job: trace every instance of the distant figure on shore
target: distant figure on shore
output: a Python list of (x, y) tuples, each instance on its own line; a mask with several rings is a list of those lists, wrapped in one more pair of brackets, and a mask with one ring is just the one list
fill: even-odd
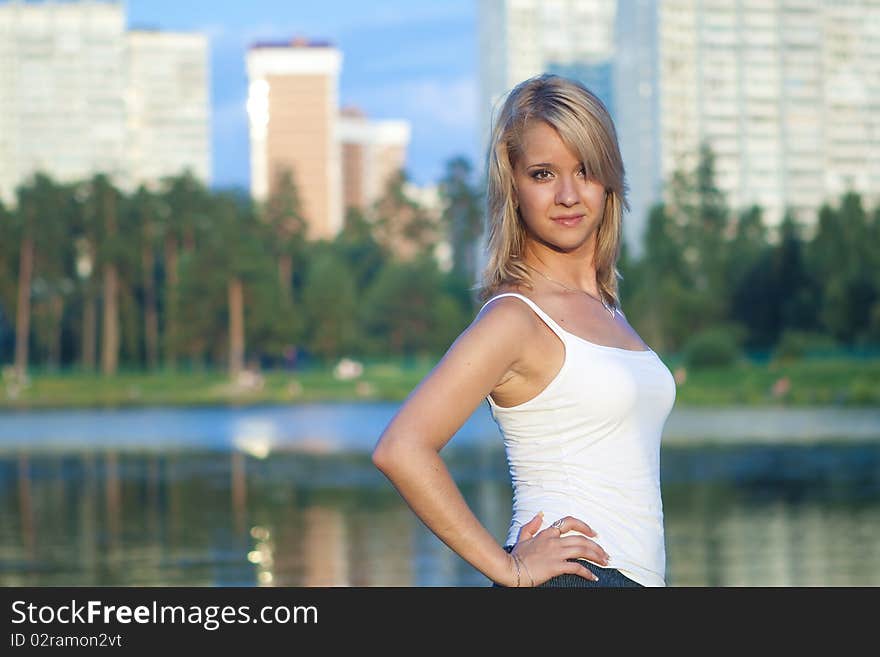
[[(613, 122), (602, 102), (579, 82), (547, 74), (524, 81), (508, 94), (495, 121), (488, 156), (488, 260), (481, 287), (482, 308), (436, 366), (414, 390), (384, 430), (374, 450), (373, 462), (390, 480), (420, 519), (447, 545), (497, 586), (665, 586), (665, 543), (659, 467), (660, 436), (675, 399), (675, 381), (671, 372), (630, 326), (619, 305), (617, 265), (625, 200), (624, 170)], [(482, 401), (486, 401), (503, 437), (513, 488), (513, 510), (504, 548), (470, 510), (439, 453)]]

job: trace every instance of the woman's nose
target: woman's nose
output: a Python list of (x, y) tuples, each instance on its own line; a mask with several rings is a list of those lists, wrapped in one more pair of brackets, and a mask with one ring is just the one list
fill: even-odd
[(562, 177), (557, 188), (556, 199), (557, 204), (568, 206), (571, 206), (577, 203), (577, 194), (574, 185), (574, 181), (569, 180), (565, 177)]

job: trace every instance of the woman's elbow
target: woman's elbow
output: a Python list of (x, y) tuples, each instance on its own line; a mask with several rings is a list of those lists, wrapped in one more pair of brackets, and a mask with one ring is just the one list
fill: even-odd
[(394, 447), (388, 437), (383, 435), (374, 448), (372, 452), (372, 462), (376, 468), (386, 475), (392, 467), (396, 459)]
[(379, 470), (389, 477), (400, 471), (402, 467), (412, 467), (423, 462), (425, 457), (431, 453), (431, 448), (411, 433), (393, 433), (385, 432), (380, 438), (372, 452), (372, 462)]

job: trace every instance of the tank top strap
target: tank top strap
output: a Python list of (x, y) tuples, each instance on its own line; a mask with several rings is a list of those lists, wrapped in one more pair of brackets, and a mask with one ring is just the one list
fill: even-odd
[(525, 302), (551, 329), (565, 344), (567, 332), (563, 329), (545, 312), (533, 301), (527, 297), (518, 293), (509, 292), (496, 295), (490, 299), (481, 307), (480, 312), (490, 303), (496, 299), (508, 296), (515, 297)]

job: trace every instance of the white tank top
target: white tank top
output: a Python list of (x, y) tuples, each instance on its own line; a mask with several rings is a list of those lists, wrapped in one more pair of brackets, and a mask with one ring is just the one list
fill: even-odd
[(513, 296), (527, 303), (561, 340), (565, 349), (565, 359), (556, 377), (534, 398), (512, 407), (499, 407), (491, 397), (487, 397), (492, 416), (502, 435), (510, 471), (513, 494), (513, 513), (506, 544), (515, 544), (521, 526), (543, 510), (545, 528), (556, 519), (569, 515), (580, 518), (599, 534), (594, 539), (610, 556), (608, 565), (644, 586), (665, 586), (666, 558), (660, 480), (660, 447), (662, 430), (675, 401), (676, 387), (671, 372), (653, 350), (637, 351), (595, 344), (566, 331), (527, 297), (512, 292), (495, 296), (482, 307), (501, 297)]

